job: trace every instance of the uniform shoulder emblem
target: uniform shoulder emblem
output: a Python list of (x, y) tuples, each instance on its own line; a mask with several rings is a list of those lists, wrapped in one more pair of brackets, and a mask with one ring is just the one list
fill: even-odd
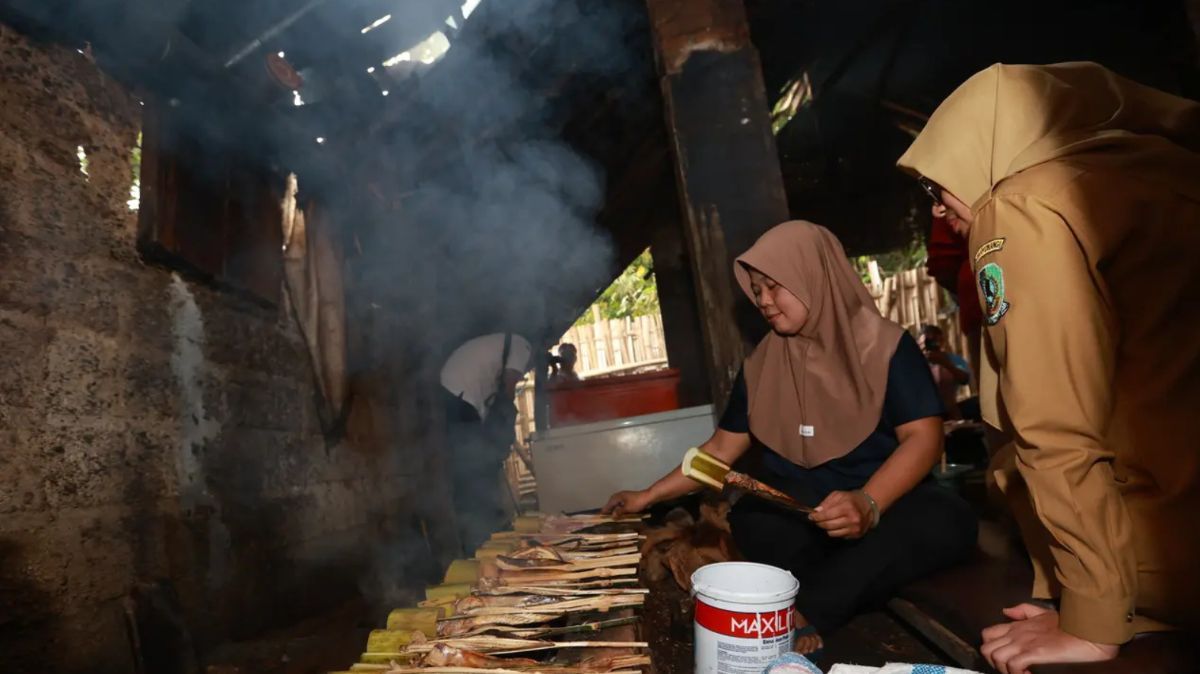
[(990, 240), (981, 245), (977, 250), (974, 256), (974, 262), (977, 264), (984, 257), (989, 254), (997, 252), (1003, 249), (1005, 242), (1005, 238), (999, 237)]
[(1003, 271), (1000, 265), (996, 263), (988, 263), (978, 270), (978, 280), (984, 301), (985, 321), (990, 327), (996, 325), (1009, 309), (1010, 305), (1005, 296), (1005, 287)]

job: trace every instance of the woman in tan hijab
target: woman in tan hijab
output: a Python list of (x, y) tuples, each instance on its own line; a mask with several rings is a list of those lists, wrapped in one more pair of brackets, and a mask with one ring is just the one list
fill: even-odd
[[(847, 621), (864, 606), (888, 598), (898, 586), (963, 558), (975, 545), (976, 522), (967, 504), (930, 481), (930, 471), (942, 452), (942, 404), (925, 358), (912, 336), (881, 316), (834, 235), (818, 225), (794, 220), (771, 229), (737, 260), (734, 270), (742, 288), (773, 328), (746, 361), (717, 430), (701, 449), (731, 464), (755, 445), (763, 449), (761, 479), (818, 509), (806, 519), (751, 499), (740, 499), (728, 517), (739, 551), (749, 559), (791, 570), (800, 582), (796, 618), (803, 628), (796, 649), (808, 653), (821, 647), (820, 637)], [(643, 491), (615, 493), (604, 510), (634, 512), (696, 490), (696, 484), (676, 470)]]
[(1011, 621), (985, 630), (983, 653), (1004, 674), (1019, 674), (1038, 663), (1107, 660), (1137, 632), (1163, 628), (1162, 623), (1200, 626), (1200, 537), (1195, 534), (1195, 517), (1200, 511), (1200, 443), (1194, 431), (1200, 394), (1200, 105), (1126, 80), (1092, 62), (1044, 66), (993, 66), (969, 79), (941, 105), (898, 165), (918, 176), (935, 201), (935, 214), (949, 211), (968, 233), (985, 319), (980, 399), (986, 421), (1014, 439), (997, 453), (991, 472), (1018, 520), (1036, 569), (1032, 597), (1057, 600), (1056, 610), (1027, 604), (1004, 611)]

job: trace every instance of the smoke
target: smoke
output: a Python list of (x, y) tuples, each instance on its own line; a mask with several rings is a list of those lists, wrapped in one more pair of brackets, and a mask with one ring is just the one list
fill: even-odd
[[(410, 109), (417, 111), (387, 131), (378, 150), (392, 156), (399, 188), (404, 194), (402, 222), (384, 223), (381, 254), (399, 250), (420, 250), (421, 266), (436, 276), (437, 326), (425, 340), (430, 356), (441, 357), (457, 343), (481, 333), (506, 329), (521, 333), (535, 343), (556, 337), (546, 330), (569, 325), (581, 302), (607, 283), (615, 265), (612, 242), (594, 223), (605, 198), (605, 175), (593, 159), (577, 151), (562, 135), (571, 98), (577, 91), (600, 92), (631, 68), (626, 36), (637, 17), (626, 3), (585, 3), (579, 0), (523, 0), (499, 2), (484, 0), (443, 59), (404, 83), (415, 88)], [(428, 302), (427, 286), (396, 278), (395, 264), (379, 260), (378, 289), (402, 303)], [(405, 21), (402, 9), (391, 21)]]
[[(476, 335), (505, 330), (523, 334), (537, 348), (566, 328), (610, 279), (617, 265), (611, 239), (595, 224), (606, 195), (606, 175), (597, 161), (578, 150), (563, 133), (566, 122), (580, 113), (578, 102), (608, 91), (636, 65), (628, 47), (630, 29), (645, 21), (640, 3), (592, 3), (581, 0), (484, 0), (441, 60), (398, 85), (389, 85), (391, 97), (408, 96), (408, 114), (380, 136), (372, 150), (388, 157), (390, 191), (404, 195), (396, 222), (375, 222), (376, 239), (364, 247), (366, 270), (356, 290), (417, 318), (404, 322), (404, 335), (377, 335), (397, 349), (412, 349), (408, 358), (438, 368), (450, 350)], [(431, 553), (423, 535), (387, 536), (371, 550), (373, 562), (358, 584), (367, 597), (400, 599), (405, 590), (395, 582), (398, 569), (415, 570)], [(398, 7), (390, 22), (410, 20)], [(429, 451), (447, 452), (446, 447), (425, 447)]]

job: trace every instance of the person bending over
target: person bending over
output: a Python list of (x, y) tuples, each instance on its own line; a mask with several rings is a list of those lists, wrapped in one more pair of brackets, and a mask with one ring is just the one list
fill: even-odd
[(949, 211), (967, 229), (985, 326), (980, 382), (983, 418), (1012, 439), (993, 456), (992, 477), (1006, 496), (1035, 566), (1034, 598), (1051, 600), (1051, 607), (1030, 603), (1004, 610), (1008, 622), (985, 629), (982, 654), (1003, 674), (1023, 674), (1034, 664), (1111, 660), (1136, 633), (1174, 626), (1200, 629), (1200, 539), (1193, 527), (1200, 505), (1200, 444), (1192, 430), (1200, 401), (1200, 307), (1195, 300), (1200, 274), (1200, 104), (1139, 85), (1091, 62), (1042, 66), (995, 65), (973, 76), (942, 103), (898, 165), (916, 176), (935, 202), (935, 213)]

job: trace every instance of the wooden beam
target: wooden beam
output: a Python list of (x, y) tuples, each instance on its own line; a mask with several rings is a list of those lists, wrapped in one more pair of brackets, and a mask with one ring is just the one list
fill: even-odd
[(651, 207), (652, 217), (649, 223), (652, 239), (651, 247), (669, 366), (678, 370), (680, 374), (678, 394), (681, 408), (711, 403), (711, 393), (700, 318), (697, 307), (695, 283), (682, 232), (683, 228), (670, 167), (664, 165), (662, 178), (657, 182), (662, 197)]
[(751, 44), (742, 0), (647, 0), (683, 218), (683, 227), (696, 288), (712, 401), (721, 410), (748, 347), (764, 329), (752, 306), (741, 299), (732, 274), (733, 258), (749, 247), (761, 233), (788, 218), (788, 210), (757, 52)]
[(893, 598), (887, 604), (888, 610), (904, 625), (917, 632), (935, 646), (959, 667), (975, 670), (986, 670), (986, 664), (977, 649), (962, 639), (948, 628), (919, 609), (915, 604), (903, 599)]

